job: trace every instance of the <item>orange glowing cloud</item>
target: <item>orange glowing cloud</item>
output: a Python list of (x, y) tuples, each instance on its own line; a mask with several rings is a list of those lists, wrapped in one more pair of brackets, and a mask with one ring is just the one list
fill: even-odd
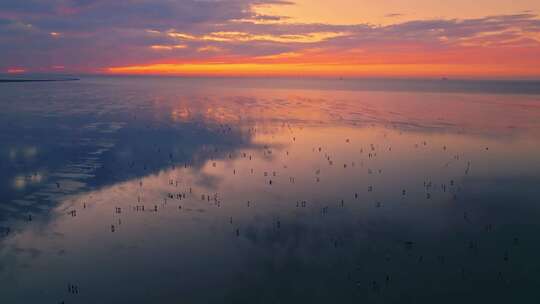
[[(219, 42), (240, 42), (263, 41), (287, 43), (312, 43), (319, 42), (338, 37), (346, 36), (349, 33), (343, 32), (322, 31), (297, 34), (256, 34), (243, 31), (218, 31), (199, 36), (192, 35), (173, 31), (167, 31), (166, 35), (172, 38), (183, 40)], [(155, 34), (160, 34), (160, 31), (149, 30), (150, 33)]]
[(12, 74), (16, 74), (25, 73), (26, 71), (26, 69), (22, 68), (10, 68), (6, 70), (7, 73)]
[(170, 51), (176, 49), (184, 49), (188, 47), (185, 45), (153, 45), (149, 47), (153, 50), (162, 51)]

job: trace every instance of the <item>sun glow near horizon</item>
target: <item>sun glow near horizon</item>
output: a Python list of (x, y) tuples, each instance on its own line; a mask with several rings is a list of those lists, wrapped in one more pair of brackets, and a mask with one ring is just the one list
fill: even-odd
[(353, 65), (331, 64), (266, 63), (160, 63), (154, 64), (112, 67), (106, 68), (103, 72), (110, 74), (125, 75), (160, 75), (183, 76), (220, 76), (224, 77), (247, 76), (293, 76), (348, 77), (443, 77), (449, 76), (479, 78), (495, 78), (514, 77), (533, 78), (538, 75), (538, 69), (523, 66), (515, 67), (502, 67), (498, 65), (490, 65), (474, 66), (463, 64), (459, 65), (447, 64), (357, 64)]

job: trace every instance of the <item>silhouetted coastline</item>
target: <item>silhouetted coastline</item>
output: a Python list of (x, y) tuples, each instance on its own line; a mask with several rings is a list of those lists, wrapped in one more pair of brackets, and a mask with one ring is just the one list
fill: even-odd
[(0, 79), (0, 83), (4, 83), (23, 82), (52, 82), (71, 81), (76, 81), (81, 80), (78, 78), (70, 78), (66, 79)]

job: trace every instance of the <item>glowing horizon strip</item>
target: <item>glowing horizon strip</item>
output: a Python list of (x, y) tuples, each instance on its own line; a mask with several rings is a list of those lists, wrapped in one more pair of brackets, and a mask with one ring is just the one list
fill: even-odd
[(434, 76), (438, 77), (455, 76), (465, 76), (476, 77), (483, 76), (536, 77), (540, 76), (540, 72), (535, 66), (497, 65), (490, 65), (484, 64), (480, 65), (462, 64), (359, 64), (349, 65), (337, 64), (283, 63), (272, 64), (268, 63), (160, 63), (156, 64), (112, 67), (105, 68), (104, 72), (112, 74), (185, 75), (220, 76), (297, 76), (301, 75), (312, 76), (417, 76)]

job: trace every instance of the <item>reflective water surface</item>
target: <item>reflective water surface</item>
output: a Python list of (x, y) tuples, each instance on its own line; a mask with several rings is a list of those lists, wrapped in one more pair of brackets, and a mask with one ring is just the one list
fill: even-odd
[(84, 77), (78, 82), (0, 84), (0, 303), (458, 303), (534, 303), (540, 299), (540, 156), (540, 97), (538, 83), (478, 83), (445, 81), (279, 80)]

